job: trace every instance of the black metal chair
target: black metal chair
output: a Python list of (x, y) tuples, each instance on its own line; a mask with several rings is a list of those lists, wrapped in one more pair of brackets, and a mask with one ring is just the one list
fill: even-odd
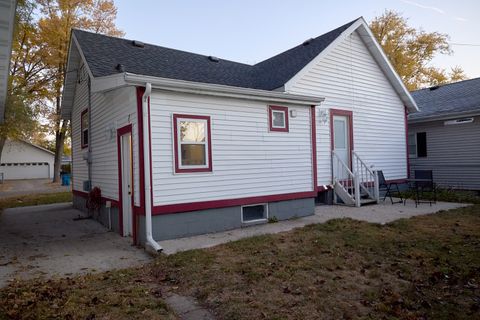
[(384, 196), (383, 201), (385, 201), (387, 196), (390, 198), (392, 204), (394, 204), (394, 202), (392, 196), (392, 191), (395, 192), (400, 199), (401, 200), (396, 203), (403, 203), (403, 199), (401, 194), (397, 183), (395, 182), (387, 182), (385, 178), (382, 170), (378, 170), (377, 173), (378, 173), (379, 183), (379, 190), (381, 191), (385, 191), (385, 195)]
[(429, 202), (431, 207), (432, 201), (432, 197), (429, 197), (429, 201), (420, 201), (420, 198), (423, 198), (425, 192), (431, 192), (433, 195), (433, 203), (436, 203), (437, 199), (436, 190), (436, 185), (433, 179), (433, 170), (414, 170), (414, 189), (416, 193), (416, 204), (423, 202)]

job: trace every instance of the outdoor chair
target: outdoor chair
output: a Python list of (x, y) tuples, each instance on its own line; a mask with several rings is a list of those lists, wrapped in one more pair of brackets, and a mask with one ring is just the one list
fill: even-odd
[[(437, 201), (436, 189), (437, 189), (433, 179), (433, 174), (432, 170), (414, 170), (414, 177), (410, 184), (410, 190), (414, 191), (416, 199), (415, 198), (416, 205), (422, 202), (429, 203), (431, 207), (431, 205)], [(431, 195), (428, 201), (420, 201), (421, 198), (424, 198), (424, 192), (428, 192), (433, 194), (433, 202)]]
[(385, 195), (384, 196), (383, 201), (385, 201), (387, 196), (390, 198), (392, 204), (394, 204), (394, 202), (392, 196), (392, 192), (396, 192), (396, 194), (400, 199), (401, 200), (396, 203), (402, 203), (403, 199), (401, 194), (397, 183), (395, 182), (387, 182), (385, 178), (382, 170), (377, 171), (377, 172), (379, 180), (379, 190), (381, 191), (385, 191)]

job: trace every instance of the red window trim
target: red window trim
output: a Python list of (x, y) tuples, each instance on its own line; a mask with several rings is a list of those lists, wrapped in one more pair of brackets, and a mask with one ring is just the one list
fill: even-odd
[[(289, 118), (288, 107), (270, 105), (268, 113), (269, 113), (269, 129), (270, 131), (279, 132), (289, 132)], [(273, 125), (273, 111), (281, 111), (285, 113), (285, 128), (274, 128)]]
[(88, 107), (81, 112), (80, 122), (81, 126), (81, 132), (80, 136), (81, 142), (81, 148), (83, 149), (89, 146), (88, 145), (89, 141), (90, 142), (89, 140), (87, 144), (84, 144), (83, 133), (84, 129), (83, 124), (83, 118), (84, 114), (88, 113)]
[[(191, 115), (185, 114), (173, 114), (173, 125), (174, 155), (175, 173), (185, 173), (208, 172), (212, 172), (212, 155), (211, 132), (211, 120), (210, 116)], [(208, 166), (204, 168), (190, 168), (192, 169), (184, 168), (180, 168), (180, 156), (178, 153), (178, 144), (179, 144), (177, 132), (177, 119), (189, 119), (206, 120), (207, 124), (207, 139), (208, 147), (207, 151), (208, 155)]]

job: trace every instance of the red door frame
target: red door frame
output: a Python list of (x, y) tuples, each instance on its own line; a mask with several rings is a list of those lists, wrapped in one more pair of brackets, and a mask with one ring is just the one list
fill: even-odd
[[(117, 129), (117, 146), (118, 168), (118, 180), (119, 200), (118, 204), (119, 212), (119, 223), (120, 233), (123, 237), (123, 201), (122, 184), (123, 180), (122, 173), (122, 169), (121, 150), (122, 152), (121, 143), (121, 137), (126, 134), (130, 133), (133, 142), (132, 125), (133, 124), (129, 124), (121, 128)], [(136, 244), (136, 233), (137, 225), (136, 216), (134, 208), (134, 184), (132, 179), (131, 193), (132, 215), (132, 233), (133, 243)], [(131, 164), (133, 173), (134, 160), (133, 153), (133, 143), (131, 147), (132, 158), (132, 162)]]
[(344, 116), (348, 118), (348, 122), (349, 148), (349, 161), (350, 171), (352, 168), (352, 152), (354, 149), (353, 126), (353, 113), (352, 111), (336, 109), (330, 109), (330, 133), (331, 151), (335, 150), (334, 149), (334, 131), (333, 120), (334, 116)]

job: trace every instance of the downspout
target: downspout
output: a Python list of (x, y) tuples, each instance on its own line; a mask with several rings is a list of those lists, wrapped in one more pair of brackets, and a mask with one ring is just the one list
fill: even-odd
[(160, 252), (163, 248), (153, 239), (152, 232), (152, 189), (151, 185), (150, 162), (150, 140), (149, 129), (150, 125), (149, 120), (149, 100), (152, 90), (151, 83), (146, 83), (145, 87), (145, 91), (142, 98), (142, 106), (143, 128), (144, 162), (143, 164), (144, 168), (145, 202), (145, 214), (146, 242), (145, 246), (148, 251)]

